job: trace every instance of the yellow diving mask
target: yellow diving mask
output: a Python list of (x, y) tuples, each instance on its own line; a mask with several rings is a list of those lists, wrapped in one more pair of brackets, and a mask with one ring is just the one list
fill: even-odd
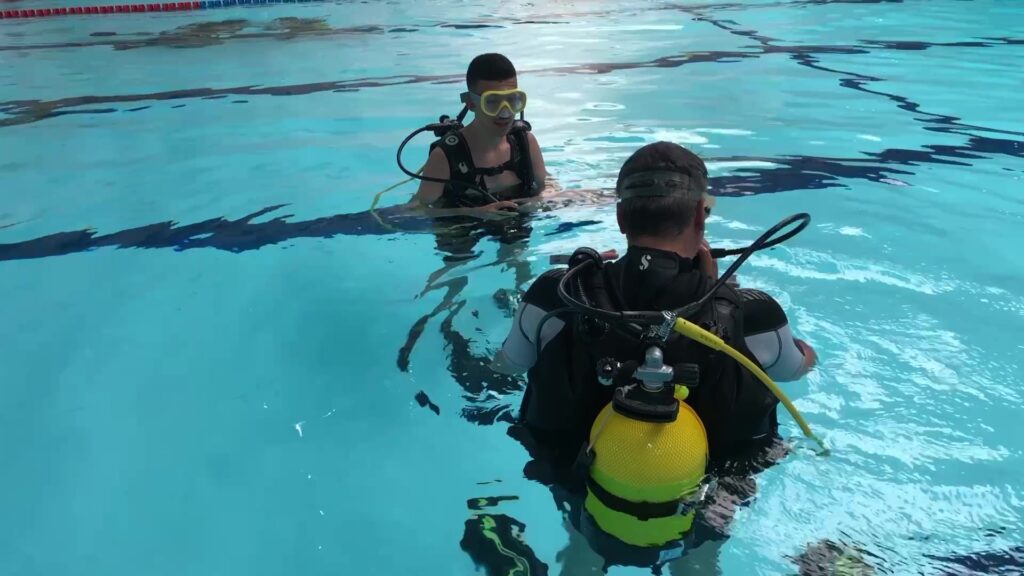
[[(518, 89), (510, 89), (512, 90), (486, 91), (481, 94), (476, 94), (472, 92), (463, 92), (462, 97), (462, 103), (473, 102), (481, 112), (488, 116), (497, 117), (511, 117), (522, 112), (526, 108), (527, 98), (525, 91)], [(503, 110), (508, 110), (508, 114), (502, 114)]]

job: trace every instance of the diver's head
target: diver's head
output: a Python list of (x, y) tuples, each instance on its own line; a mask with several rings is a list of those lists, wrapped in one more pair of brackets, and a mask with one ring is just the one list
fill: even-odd
[(480, 124), (481, 129), (498, 136), (503, 136), (508, 132), (516, 115), (524, 110), (526, 103), (526, 93), (518, 89), (516, 69), (508, 58), (501, 54), (487, 52), (476, 57), (471, 61), (466, 74), (466, 82), (468, 91), (462, 94), (463, 101), (476, 116), (474, 122)]
[(703, 239), (706, 218), (710, 209), (707, 193), (708, 187), (707, 169), (703, 161), (692, 152), (674, 143), (661, 141), (644, 146), (632, 154), (621, 167), (616, 185), (617, 215), (620, 231), (626, 235), (628, 244), (674, 251), (685, 257), (694, 257)]

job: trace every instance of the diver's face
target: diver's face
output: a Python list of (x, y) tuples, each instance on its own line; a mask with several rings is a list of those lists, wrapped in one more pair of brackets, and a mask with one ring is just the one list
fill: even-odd
[[(499, 134), (506, 134), (515, 118), (515, 113), (507, 106), (501, 107), (496, 115), (489, 114), (479, 102), (470, 102), (470, 109), (474, 111), (478, 120)], [(479, 96), (491, 91), (498, 92), (518, 89), (517, 77), (505, 80), (497, 81), (478, 81), (471, 91)]]

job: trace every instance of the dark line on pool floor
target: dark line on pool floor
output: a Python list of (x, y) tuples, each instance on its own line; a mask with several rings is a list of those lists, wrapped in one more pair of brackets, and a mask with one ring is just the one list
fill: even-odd
[[(883, 97), (897, 104), (898, 108), (927, 118), (918, 121), (945, 124), (945, 128), (926, 127), (927, 130), (958, 134), (964, 136), (973, 137), (959, 130), (971, 130), (1017, 136), (1024, 136), (1024, 132), (999, 129), (962, 123), (958, 117), (928, 112), (918, 103), (900, 95), (870, 89), (865, 86), (872, 82), (886, 82), (884, 78), (826, 67), (820, 64), (815, 56), (826, 52), (803, 51), (790, 53), (790, 58), (799, 65), (819, 71), (847, 76), (840, 80), (840, 86), (869, 94)], [(992, 47), (998, 45), (1024, 45), (1024, 40), (1006, 37), (987, 37), (980, 41), (971, 41), (936, 43), (915, 41), (860, 40), (865, 45), (905, 51), (920, 51), (938, 47)], [(736, 28), (740, 25), (732, 20), (722, 20), (706, 16), (700, 16), (696, 19), (711, 24), (732, 34), (757, 40), (765, 51), (771, 53), (787, 52), (786, 48), (771, 44), (782, 40), (764, 36), (753, 30)], [(978, 144), (978, 151), (990, 149), (992, 143)], [(858, 0), (845, 0), (852, 3)], [(1010, 149), (1004, 146), (1004, 150)]]
[[(898, 108), (920, 117), (916, 119), (924, 123), (940, 124), (943, 126), (928, 126), (925, 130), (969, 136), (961, 131), (969, 130), (995, 133), (1014, 136), (1024, 136), (1024, 132), (1001, 129), (962, 123), (959, 117), (930, 112), (922, 109), (922, 105), (908, 98), (897, 94), (871, 89), (866, 86), (873, 82), (884, 82), (885, 79), (821, 65), (817, 59), (808, 55), (800, 55), (792, 57), (797, 63), (808, 68), (844, 76), (839, 82), (842, 87), (877, 96), (881, 96), (895, 103)], [(977, 151), (982, 151), (986, 148), (982, 146)]]
[[(60, 232), (29, 240), (0, 245), (0, 261), (43, 258), (83, 252), (106, 247), (129, 248), (169, 248), (179, 251), (200, 248), (210, 248), (239, 253), (300, 238), (332, 238), (339, 235), (390, 235), (400, 233), (436, 233), (435, 223), (431, 219), (410, 213), (401, 206), (294, 222), (288, 221), (289, 214), (280, 215), (264, 222), (253, 221), (281, 209), (284, 205), (268, 206), (236, 220), (217, 218), (184, 225), (166, 221), (98, 236), (95, 230)], [(712, 177), (710, 183), (713, 194), (720, 196), (740, 196), (844, 187), (857, 180), (904, 186), (900, 178), (914, 175), (911, 167), (923, 164), (971, 166), (970, 161), (997, 154), (1024, 159), (1024, 141), (965, 134), (967, 141), (962, 145), (924, 145), (918, 150), (894, 148), (865, 154), (863, 158), (837, 158), (805, 156), (707, 158), (707, 162), (749, 161), (768, 162), (775, 166), (738, 168), (728, 175)], [(588, 222), (576, 223), (556, 223), (553, 234), (566, 233)], [(467, 234), (471, 227), (448, 231), (454, 234)], [(608, 197), (591, 200), (593, 204), (614, 201)], [(533, 215), (534, 220), (554, 217)]]
[[(81, 106), (119, 104), (150, 101), (193, 99), (209, 99), (228, 96), (291, 96), (333, 91), (354, 91), (363, 89), (425, 83), (456, 83), (463, 80), (464, 73), (439, 75), (405, 75), (378, 77), (277, 86), (239, 86), (227, 88), (207, 88), (185, 89), (139, 94), (70, 97), (53, 100), (16, 100), (0, 103), (0, 113), (10, 117), (0, 119), (0, 128), (34, 122), (57, 116), (57, 111)], [(612, 63), (607, 62), (551, 67), (522, 72), (522, 74), (607, 74), (619, 71), (646, 68), (676, 68), (687, 64), (725, 62), (734, 62), (740, 59), (758, 58), (770, 54), (786, 54), (806, 57), (825, 54), (842, 54), (853, 55), (870, 53), (870, 48), (853, 45), (778, 46), (766, 43), (769, 39), (752, 32), (731, 30), (722, 21), (701, 17), (706, 21), (729, 31), (747, 36), (761, 43), (751, 51), (727, 51), (695, 52), (666, 56), (647, 61)], [(945, 44), (932, 45), (917, 41), (898, 41), (883, 41), (894, 50), (903, 45), (915, 51), (933, 47), (945, 47)], [(983, 44), (988, 47), (1024, 43), (1024, 39), (995, 39)], [(114, 109), (102, 109), (106, 113)]]

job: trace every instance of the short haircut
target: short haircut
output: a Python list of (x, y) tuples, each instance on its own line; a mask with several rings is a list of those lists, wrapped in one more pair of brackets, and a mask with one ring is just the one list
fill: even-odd
[(501, 54), (495, 53), (486, 53), (475, 57), (469, 65), (466, 75), (466, 83), (469, 90), (474, 92), (478, 81), (501, 81), (516, 78), (516, 69), (508, 58)]

